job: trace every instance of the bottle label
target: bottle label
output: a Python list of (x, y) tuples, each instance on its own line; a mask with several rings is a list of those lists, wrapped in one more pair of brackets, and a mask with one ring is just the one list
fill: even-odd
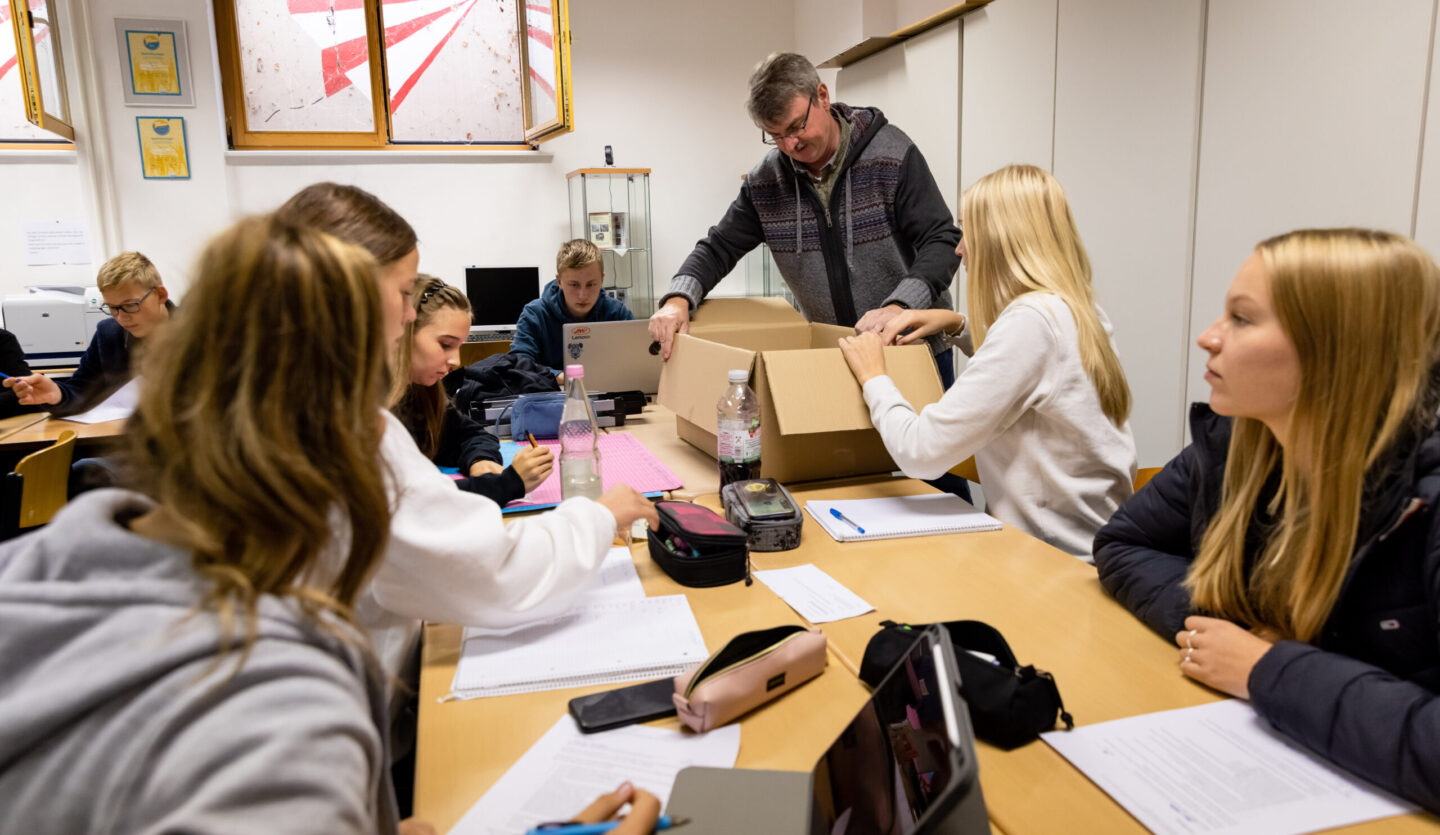
[(748, 463), (759, 461), (761, 457), (761, 432), (759, 418), (754, 418), (747, 423), (740, 421), (720, 421), (717, 438), (718, 446), (718, 460), (723, 463)]

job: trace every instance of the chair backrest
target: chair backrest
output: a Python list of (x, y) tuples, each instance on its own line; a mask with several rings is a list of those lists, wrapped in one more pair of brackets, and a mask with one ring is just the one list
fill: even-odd
[(1137, 492), (1143, 487), (1156, 475), (1164, 468), (1162, 467), (1138, 468), (1133, 484), (1133, 488)]
[(18, 526), (21, 530), (47, 523), (67, 501), (69, 477), (76, 436), (74, 430), (66, 430), (52, 445), (24, 457), (15, 467), (15, 472), (23, 477)]
[(974, 483), (980, 483), (980, 479), (974, 457), (973, 456), (968, 458), (951, 468), (949, 472)]

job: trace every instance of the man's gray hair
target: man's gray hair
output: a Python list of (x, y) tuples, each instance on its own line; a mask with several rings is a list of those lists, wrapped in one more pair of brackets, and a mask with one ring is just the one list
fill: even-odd
[(820, 81), (817, 71), (810, 61), (802, 55), (794, 53), (772, 53), (756, 67), (749, 80), (747, 107), (750, 116), (757, 125), (773, 125), (786, 116), (795, 96), (808, 98), (817, 91)]

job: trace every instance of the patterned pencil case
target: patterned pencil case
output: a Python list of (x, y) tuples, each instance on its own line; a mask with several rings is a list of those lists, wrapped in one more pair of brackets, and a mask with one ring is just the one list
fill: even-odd
[(739, 634), (695, 669), (675, 678), (674, 702), (681, 722), (695, 731), (702, 732), (721, 726), (778, 697), (822, 673), (827, 663), (826, 653), (827, 641), (823, 633), (797, 625), (787, 625)]
[(660, 528), (648, 533), (648, 546), (651, 557), (668, 575), (681, 584), (690, 587), (707, 587), (724, 585), (744, 580), (750, 585), (749, 558), (746, 533), (709, 509), (693, 503), (676, 501), (655, 502)]

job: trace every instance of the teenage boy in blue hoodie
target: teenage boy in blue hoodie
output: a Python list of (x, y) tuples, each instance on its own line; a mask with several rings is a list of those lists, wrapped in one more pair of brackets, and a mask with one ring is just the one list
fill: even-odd
[(557, 278), (545, 286), (540, 298), (527, 304), (520, 316), (510, 350), (514, 353), (526, 355), (549, 369), (559, 385), (563, 385), (565, 358), (562, 325), (569, 323), (632, 320), (634, 316), (623, 303), (603, 293), (604, 270), (598, 248), (586, 239), (573, 239), (562, 245), (556, 257)]

